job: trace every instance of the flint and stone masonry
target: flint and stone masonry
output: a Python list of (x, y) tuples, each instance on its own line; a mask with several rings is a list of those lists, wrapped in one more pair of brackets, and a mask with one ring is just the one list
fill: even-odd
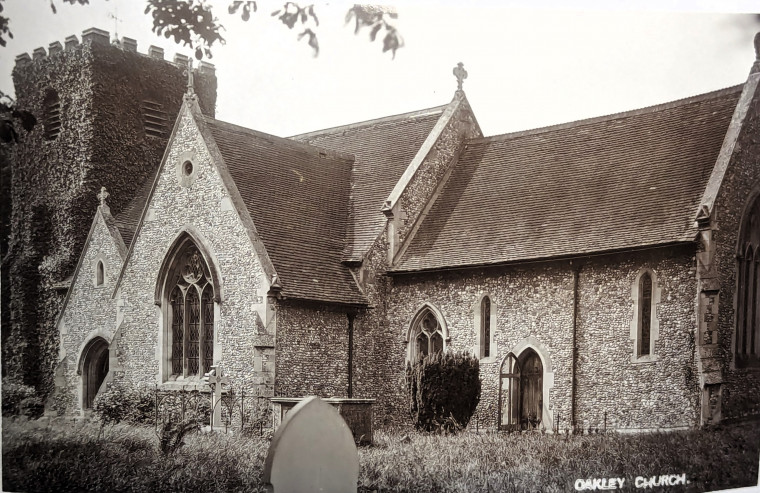
[[(483, 394), (473, 423), (486, 428), (500, 427), (505, 405), (523, 406), (505, 385), (503, 364), (508, 355), (534, 364), (532, 404), (539, 412), (526, 418), (547, 432), (664, 430), (697, 427), (760, 413), (760, 372), (756, 366), (736, 364), (738, 240), (742, 224), (760, 192), (758, 66), (741, 89), (736, 88), (620, 115), (633, 120), (687, 107), (695, 113), (709, 109), (719, 135), (708, 135), (715, 149), (698, 149), (697, 156), (718, 155), (694, 180), (696, 191), (677, 206), (673, 225), (681, 235), (608, 251), (587, 245), (568, 254), (504, 261), (488, 258), (469, 264), (455, 257), (425, 264), (425, 256), (446, 233), (441, 203), (463, 208), (448, 186), (465, 166), (474, 166), (464, 178), (473, 179), (489, 144), (520, 146), (515, 136), (484, 138), (462, 89), (463, 69), (456, 71), (459, 87), (448, 106), (364, 123), (360, 132), (329, 128), (324, 134), (361, 137), (403, 121), (409, 134), (434, 114), (411, 158), (376, 206), (378, 226), (363, 251), (348, 251), (342, 236), (373, 229), (345, 210), (368, 210), (352, 181), (360, 160), (341, 149), (324, 149), (213, 121), (217, 84), (212, 66), (203, 63), (188, 79), (185, 56), (168, 62), (155, 46), (142, 55), (129, 37), (111, 45), (108, 33), (94, 28), (82, 35), (18, 57), (14, 76), (19, 104), (41, 115), (41, 122), (14, 151), (12, 236), (17, 240), (9, 255), (11, 295), (3, 301), (3, 366), (8, 375), (38, 387), (51, 412), (81, 414), (92, 406), (94, 395), (110, 387), (207, 390), (200, 373), (180, 376), (173, 366), (172, 288), (208, 278), (213, 300), (204, 305), (204, 327), (214, 329), (209, 348), (202, 350), (238, 390), (284, 400), (314, 395), (372, 402), (373, 427), (409, 422), (404, 372), (415, 343), (415, 321), (424, 309), (437, 316), (446, 350), (467, 351), (479, 356)], [(274, 155), (280, 171), (302, 166), (327, 183), (340, 183), (329, 198), (307, 183), (298, 183), (313, 202), (292, 204), (250, 200), (280, 191), (283, 184), (263, 176), (247, 181), (253, 158)], [(288, 249), (279, 244), (265, 220), (255, 225), (252, 207), (285, 223)], [(297, 234), (327, 209), (339, 235), (318, 231), (308, 239)], [(489, 355), (481, 354), (484, 297), (490, 301)], [(583, 122), (519, 134), (549, 140)], [(404, 262), (423, 229), (433, 240), (414, 251), (418, 263), (406, 269)], [(622, 236), (647, 221), (631, 215), (615, 223)], [(495, 255), (511, 249), (502, 238), (485, 236), (482, 240)], [(509, 225), (516, 218), (495, 211), (487, 220)], [(190, 244), (197, 250), (196, 263), (179, 264)], [(498, 169), (515, 169), (507, 148)], [(484, 151), (463, 164), (463, 157), (474, 145)], [(500, 200), (520, 203), (520, 197), (491, 197), (490, 208)], [(506, 171), (496, 177), (508, 184), (514, 176)], [(403, 135), (383, 145), (405, 145)], [(374, 174), (390, 173), (390, 167), (369, 170)], [(481, 204), (466, 217), (479, 218)], [(334, 197), (346, 190), (345, 204)], [(315, 250), (328, 253), (314, 262)]]

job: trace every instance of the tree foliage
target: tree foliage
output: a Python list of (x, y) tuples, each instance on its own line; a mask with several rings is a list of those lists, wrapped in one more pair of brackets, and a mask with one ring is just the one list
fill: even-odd
[(466, 427), (474, 413), (480, 400), (481, 388), (478, 359), (468, 353), (438, 352), (419, 359), (413, 364), (408, 364), (406, 373), (411, 415), (416, 429), (429, 432), (433, 431), (451, 433), (455, 433), (462, 430)]
[[(206, 0), (146, 0), (145, 14), (151, 15), (153, 22), (152, 30), (156, 34), (193, 49), (196, 59), (212, 58), (212, 46), (226, 44), (222, 33), (225, 29), (216, 16), (211, 5)], [(387, 7), (357, 4), (350, 8), (346, 15), (346, 24), (354, 21), (356, 35), (365, 28), (369, 28), (369, 38), (373, 43), (383, 31), (383, 52), (391, 52), (394, 59), (397, 50), (403, 46), (403, 41), (397, 29), (391, 22), (399, 17), (395, 11)], [(296, 2), (288, 1), (270, 15), (292, 30), (298, 27), (297, 39), (306, 41), (316, 57), (319, 53), (318, 29), (319, 21), (313, 4), (303, 6)], [(37, 119), (28, 111), (17, 108), (13, 99), (0, 92), (0, 143), (14, 143), (18, 141), (18, 123), (27, 131), (32, 131)], [(259, 10), (256, 0), (232, 0), (226, 12), (231, 15), (239, 14), (242, 21), (247, 21)], [(6, 46), (7, 39), (13, 39), (8, 16), (2, 15), (4, 0), (0, 0), (0, 46)], [(89, 4), (89, 0), (58, 0), (64, 3), (84, 5)], [(49, 0), (52, 11), (57, 12), (55, 0)]]

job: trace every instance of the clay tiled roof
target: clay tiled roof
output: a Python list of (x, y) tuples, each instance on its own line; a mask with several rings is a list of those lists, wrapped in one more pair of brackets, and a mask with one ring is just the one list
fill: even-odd
[(283, 294), (288, 297), (342, 303), (366, 303), (366, 299), (359, 290), (349, 270), (341, 262), (347, 220), (352, 160), (349, 156), (266, 134), (207, 118), (206, 122), (278, 274)]
[(380, 211), (385, 200), (437, 122), (446, 106), (434, 108), (316, 132), (294, 136), (292, 139), (330, 149), (355, 155), (352, 177), (350, 204), (350, 220), (346, 234), (346, 247), (343, 260), (360, 260), (385, 227), (385, 217)]
[(535, 130), (469, 141), (449, 180), (393, 271), (409, 271), (513, 262), (692, 241), (696, 233), (694, 222), (700, 199), (717, 157), (742, 88), (738, 86), (680, 101), (620, 114)]
[(129, 248), (134, 237), (142, 213), (151, 191), (155, 177), (155, 171), (149, 175), (141, 186), (137, 190), (133, 199), (113, 218), (126, 247)]

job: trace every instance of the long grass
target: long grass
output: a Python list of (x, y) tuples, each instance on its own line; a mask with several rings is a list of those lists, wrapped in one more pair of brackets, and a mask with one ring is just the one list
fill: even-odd
[[(633, 490), (634, 478), (685, 473), (690, 483), (685, 486), (672, 487), (670, 491), (704, 491), (757, 484), (760, 447), (760, 422), (748, 422), (713, 430), (695, 430), (663, 434), (566, 436), (562, 435), (469, 433), (453, 436), (419, 434), (412, 431), (376, 431), (374, 445), (359, 448), (360, 466), (359, 491), (467, 492), (472, 491), (542, 491), (546, 492), (573, 491), (574, 482), (580, 478), (626, 477), (626, 489)], [(46, 491), (264, 491), (261, 478), (269, 441), (263, 438), (196, 433), (186, 438), (186, 445), (173, 455), (164, 456), (158, 448), (158, 440), (152, 428), (119, 425), (101, 430), (97, 423), (62, 421), (47, 423), (3, 420), (3, 487), (5, 491), (41, 492)]]

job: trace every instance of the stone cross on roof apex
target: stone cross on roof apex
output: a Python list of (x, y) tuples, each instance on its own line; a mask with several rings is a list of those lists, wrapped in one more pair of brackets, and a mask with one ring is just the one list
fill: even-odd
[(101, 187), (101, 191), (97, 194), (97, 198), (99, 199), (100, 205), (101, 207), (106, 208), (108, 207), (106, 203), (106, 200), (110, 195), (107, 191), (105, 187)]
[(184, 72), (185, 75), (187, 75), (187, 96), (194, 95), (193, 67), (192, 58), (189, 58), (187, 64), (187, 68)]
[(463, 91), (463, 83), (464, 79), (466, 79), (468, 75), (467, 71), (463, 67), (463, 63), (459, 62), (453, 70), (453, 74), (455, 75), (458, 84), (457, 91)]

